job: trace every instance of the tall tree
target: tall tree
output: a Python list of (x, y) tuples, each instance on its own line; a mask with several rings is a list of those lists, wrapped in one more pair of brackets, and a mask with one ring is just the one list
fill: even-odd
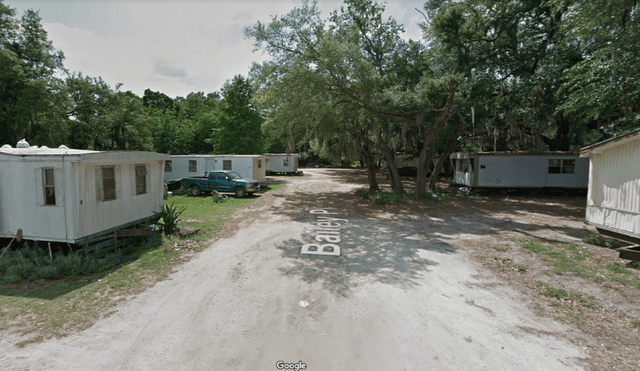
[(0, 72), (0, 100), (4, 103), (0, 109), (0, 131), (6, 133), (6, 141), (13, 143), (22, 138), (35, 138), (39, 130), (52, 131), (45, 125), (60, 122), (50, 118), (49, 115), (57, 115), (57, 107), (50, 103), (59, 99), (55, 95), (60, 93), (60, 81), (55, 75), (57, 71), (63, 71), (63, 63), (64, 55), (53, 47), (40, 23), (41, 19), (38, 13), (31, 10), (26, 11), (20, 20), (15, 19), (15, 11), (0, 2)]
[(213, 121), (217, 119), (217, 123), (211, 130), (211, 135), (207, 142), (212, 145), (215, 153), (238, 154), (259, 154), (264, 152), (265, 145), (261, 129), (263, 120), (260, 114), (253, 106), (252, 101), (253, 89), (249, 79), (237, 74), (232, 81), (227, 81), (222, 88), (221, 93), (224, 99), (224, 104), (218, 117), (210, 117), (207, 121)]

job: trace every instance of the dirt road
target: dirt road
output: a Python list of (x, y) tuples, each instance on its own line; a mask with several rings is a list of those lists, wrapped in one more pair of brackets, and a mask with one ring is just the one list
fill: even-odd
[[(2, 341), (0, 370), (264, 370), (297, 369), (328, 371), (351, 370), (582, 370), (577, 358), (586, 357), (584, 351), (557, 336), (574, 330), (532, 313), (527, 306), (528, 298), (502, 283), (470, 259), (464, 243), (490, 232), (480, 215), (451, 214), (445, 209), (431, 215), (366, 214), (351, 206), (341, 196), (359, 186), (346, 183), (339, 170), (314, 170), (311, 177), (290, 177), (282, 190), (266, 194), (251, 208), (236, 215), (237, 228), (182, 266), (168, 279), (122, 305), (116, 313), (83, 332), (19, 349)], [(313, 244), (333, 244), (322, 251), (339, 255), (300, 254), (304, 250), (314, 253)], [(500, 222), (513, 223), (508, 217)]]

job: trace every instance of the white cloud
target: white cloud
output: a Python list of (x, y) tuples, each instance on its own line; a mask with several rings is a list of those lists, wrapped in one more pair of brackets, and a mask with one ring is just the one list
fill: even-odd
[[(206, 93), (219, 90), (225, 81), (237, 74), (247, 75), (252, 61), (260, 62), (268, 58), (260, 52), (253, 53), (252, 40), (243, 40), (243, 29), (259, 21), (268, 23), (273, 15), (284, 15), (302, 3), (298, 1), (246, 1), (148, 2), (81, 2), (12, 4), (40, 10), (44, 27), (55, 47), (65, 53), (65, 68), (94, 77), (101, 76), (111, 87), (123, 82), (122, 90), (130, 90), (140, 96), (146, 88), (164, 93), (172, 97), (185, 96), (190, 92), (202, 91)], [(394, 1), (387, 5), (387, 13), (405, 25), (405, 38), (420, 39), (421, 33), (415, 25), (405, 24), (420, 17), (413, 8), (416, 3), (412, 0), (405, 0), (401, 3)], [(325, 20), (331, 11), (338, 8), (342, 2), (337, 1), (321, 1), (318, 5)], [(23, 9), (18, 9), (18, 14), (22, 14)]]

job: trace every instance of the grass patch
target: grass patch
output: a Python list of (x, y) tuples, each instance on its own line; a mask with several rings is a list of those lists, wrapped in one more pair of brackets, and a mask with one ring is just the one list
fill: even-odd
[(572, 274), (581, 277), (587, 278), (599, 283), (605, 281), (607, 278), (613, 281), (640, 289), (640, 279), (638, 279), (638, 274), (621, 263), (612, 261), (604, 263), (600, 263), (596, 262), (592, 253), (576, 245), (559, 243), (544, 243), (534, 238), (525, 238), (519, 240), (522, 247), (537, 254), (542, 255), (544, 262), (551, 267), (551, 273), (556, 274)]
[(558, 298), (569, 297), (569, 294), (563, 289), (554, 288), (547, 284), (543, 283), (544, 288), (545, 286), (545, 290), (542, 294), (546, 296)]
[[(6, 268), (0, 281), (0, 329), (14, 331), (27, 337), (20, 346), (50, 338), (64, 336), (72, 332), (88, 328), (100, 318), (110, 314), (118, 303), (130, 296), (142, 292), (151, 284), (163, 279), (173, 271), (174, 267), (184, 261), (180, 252), (168, 248), (176, 240), (159, 235), (139, 239), (138, 243), (118, 250), (101, 258), (83, 260), (84, 252), (67, 253), (65, 260), (54, 255), (54, 259), (64, 260), (69, 268), (51, 278), (46, 278), (29, 273), (24, 273), (19, 280), (13, 276), (8, 276)], [(224, 223), (229, 221), (234, 210), (254, 202), (258, 197), (236, 198), (232, 196), (225, 202), (215, 204), (210, 196), (193, 197), (186, 195), (176, 195), (165, 201), (179, 208), (186, 207), (177, 226), (190, 225), (200, 229), (200, 233), (189, 238), (198, 242), (199, 248), (204, 248), (205, 242), (222, 230)], [(18, 258), (24, 261), (30, 253), (34, 258), (31, 272), (38, 272), (51, 262), (47, 248), (44, 255), (32, 246), (29, 250), (17, 253), (17, 249), (7, 252), (0, 262), (5, 263), (12, 259)], [(260, 193), (281, 188), (281, 183), (261, 187)], [(106, 259), (102, 264), (96, 259)]]
[(386, 204), (403, 203), (408, 203), (408, 195), (405, 193), (386, 192), (380, 191), (376, 191), (372, 196), (373, 203), (382, 205)]
[(507, 248), (496, 245), (494, 245), (490, 247), (497, 251), (502, 252), (504, 252), (508, 250)]
[[(543, 287), (544, 285), (545, 291), (541, 294), (546, 296), (551, 297), (558, 299), (568, 299), (575, 300), (583, 306), (587, 308), (593, 309), (597, 309), (598, 307), (597, 303), (593, 300), (580, 293), (575, 293), (569, 294), (563, 289), (555, 288), (548, 284), (541, 282), (540, 283)], [(562, 305), (556, 302), (554, 306), (554, 304), (553, 302), (549, 305), (557, 307)]]
[(542, 255), (545, 262), (552, 267), (552, 273), (559, 274), (571, 273), (578, 276), (592, 279), (596, 277), (596, 272), (591, 265), (582, 263), (582, 261), (592, 258), (592, 254), (577, 246), (569, 244), (545, 244), (534, 238), (521, 239), (521, 246), (526, 249), (535, 253)]

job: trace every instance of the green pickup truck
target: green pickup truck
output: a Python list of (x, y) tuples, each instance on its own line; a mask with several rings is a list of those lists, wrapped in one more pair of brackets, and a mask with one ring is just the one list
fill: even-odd
[(199, 196), (203, 191), (206, 192), (216, 191), (221, 192), (233, 192), (237, 197), (241, 198), (247, 195), (252, 195), (260, 189), (260, 185), (257, 180), (243, 178), (233, 171), (215, 170), (209, 172), (207, 176), (185, 178), (181, 180), (182, 187), (189, 190), (192, 196)]

